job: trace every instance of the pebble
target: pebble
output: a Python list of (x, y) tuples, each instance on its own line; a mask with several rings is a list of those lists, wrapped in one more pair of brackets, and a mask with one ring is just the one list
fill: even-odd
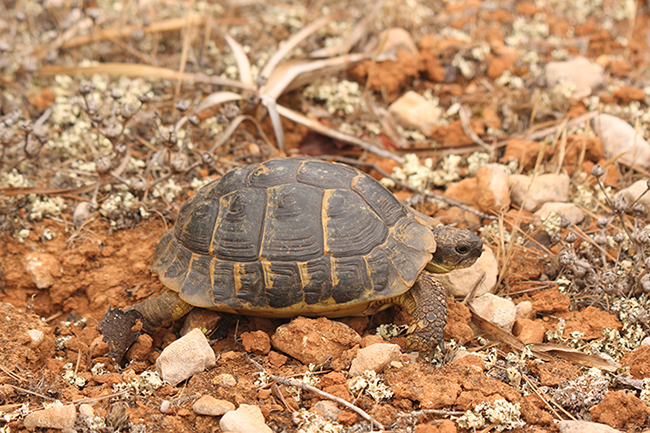
[(75, 426), (76, 414), (75, 406), (71, 404), (72, 405), (58, 406), (54, 406), (43, 410), (32, 412), (25, 416), (24, 425), (28, 430), (33, 430), (37, 428), (67, 429), (71, 429)]
[(431, 136), (434, 127), (437, 123), (442, 113), (442, 109), (414, 91), (408, 91), (389, 106), (388, 110), (393, 116), (399, 125), (408, 129), (416, 129), (426, 136)]
[(233, 375), (226, 373), (225, 373), (217, 375), (213, 380), (213, 383), (218, 386), (223, 386), (221, 387), (228, 388), (233, 387), (237, 385), (237, 381)]
[(509, 331), (512, 329), (516, 316), (516, 311), (515, 304), (510, 300), (494, 295), (489, 292), (474, 299), (470, 303), (478, 315), (487, 320)]
[(235, 410), (235, 405), (226, 400), (220, 400), (208, 395), (206, 395), (196, 400), (192, 406), (194, 412), (200, 415), (217, 416), (221, 416), (230, 411)]
[(53, 255), (37, 251), (33, 251), (26, 254), (23, 258), (22, 262), (25, 269), (38, 289), (46, 289), (52, 286), (55, 282), (54, 275), (60, 275), (60, 271), (61, 265), (57, 258)]
[(240, 337), (245, 350), (249, 353), (253, 353), (259, 355), (265, 355), (269, 353), (271, 349), (271, 343), (270, 338), (266, 332), (260, 330), (252, 332), (248, 332), (242, 333)]
[(343, 352), (361, 343), (361, 337), (350, 327), (340, 322), (336, 322), (325, 318), (312, 319), (303, 317), (298, 317), (288, 324), (278, 327), (271, 339), (274, 348), (291, 356), (306, 364), (322, 364), (329, 358), (335, 359), (340, 358)]
[(31, 341), (30, 347), (35, 348), (36, 348), (41, 344), (44, 339), (44, 335), (45, 335), (41, 330), (35, 329), (31, 329), (27, 331), (27, 333)]
[(636, 166), (645, 169), (650, 169), (650, 144), (643, 138), (643, 134), (636, 131), (634, 127), (627, 122), (615, 116), (605, 114), (601, 114), (594, 119), (594, 128), (597, 134), (601, 139), (604, 146), (607, 158), (612, 158), (616, 157), (618, 162), (627, 166)]
[(560, 433), (620, 433), (620, 431), (613, 428), (607, 425), (603, 424), (584, 421), (560, 421), (557, 425)]
[(400, 359), (401, 355), (401, 351), (399, 346), (395, 344), (385, 343), (376, 343), (359, 350), (352, 362), (349, 371), (349, 375), (353, 377), (364, 373), (364, 371), (371, 370), (380, 373), (393, 361)]
[(198, 329), (194, 329), (183, 337), (173, 342), (164, 349), (156, 361), (156, 369), (162, 378), (173, 386), (206, 369), (214, 367), (216, 363), (216, 357), (205, 335)]
[(504, 165), (492, 163), (483, 166), (477, 170), (475, 177), (477, 180), (477, 190), (481, 192), (477, 196), (477, 200), (480, 210), (487, 213), (492, 212), (499, 212), (510, 207), (509, 182), (509, 173)]
[(575, 225), (580, 223), (584, 220), (585, 216), (583, 212), (579, 206), (573, 203), (552, 202), (548, 202), (543, 204), (533, 215), (542, 221), (546, 220), (553, 213), (555, 213), (570, 220)]
[(602, 67), (586, 58), (582, 57), (578, 57), (565, 61), (548, 62), (545, 66), (545, 73), (547, 84), (550, 89), (560, 82), (573, 83), (576, 87), (571, 97), (579, 99), (589, 96), (594, 90), (604, 84), (604, 72)]
[(402, 28), (390, 28), (381, 33), (378, 39), (379, 44), (383, 41), (383, 45), (381, 51), (378, 56), (378, 61), (391, 60), (395, 60), (398, 51), (406, 51), (415, 55), (419, 54), (417, 47), (412, 37), (410, 32)]
[(343, 412), (338, 406), (336, 402), (329, 400), (322, 400), (317, 402), (314, 406), (314, 408), (321, 412), (325, 418), (333, 421), (337, 421), (339, 414)]
[(527, 344), (542, 343), (545, 335), (545, 328), (541, 323), (528, 319), (523, 319), (517, 318), (514, 323), (512, 330), (512, 332), (522, 343)]
[(565, 174), (543, 174), (535, 177), (524, 175), (510, 175), (511, 199), (514, 204), (521, 207), (526, 211), (533, 212), (541, 208), (544, 203), (551, 202), (569, 202), (569, 188), (570, 178)]
[(485, 275), (485, 277), (477, 288), (476, 296), (491, 292), (496, 286), (498, 274), (498, 263), (494, 254), (488, 246), (484, 245), (482, 254), (474, 264), (468, 268), (455, 270), (445, 274), (437, 274), (436, 277), (444, 286), (448, 294), (454, 297), (465, 298), (481, 278)]
[[(617, 193), (615, 197), (617, 198), (621, 196), (625, 198), (629, 206), (648, 189), (648, 180), (639, 180), (634, 183), (628, 187), (621, 190)], [(644, 206), (646, 213), (650, 214), (650, 192), (648, 192), (639, 199), (637, 203), (638, 203)]]
[(524, 319), (533, 319), (534, 315), (532, 303), (531, 301), (522, 301), (516, 305), (516, 317)]
[(79, 409), (79, 415), (82, 417), (89, 418), (95, 416), (95, 413), (93, 407), (89, 404), (80, 404)]
[(274, 433), (265, 423), (265, 420), (259, 407), (245, 404), (241, 404), (237, 410), (227, 412), (221, 419), (219, 423), (220, 429), (225, 432), (240, 433)]

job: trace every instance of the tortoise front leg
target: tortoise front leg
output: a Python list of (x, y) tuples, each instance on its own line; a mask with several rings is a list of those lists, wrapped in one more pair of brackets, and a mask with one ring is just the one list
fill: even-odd
[(398, 303), (412, 315), (412, 319), (406, 338), (406, 349), (411, 351), (432, 352), (438, 344), (444, 353), (443, 335), (447, 321), (447, 306), (444, 287), (434, 276), (426, 272), (422, 272), (415, 284), (412, 288), (398, 299)]

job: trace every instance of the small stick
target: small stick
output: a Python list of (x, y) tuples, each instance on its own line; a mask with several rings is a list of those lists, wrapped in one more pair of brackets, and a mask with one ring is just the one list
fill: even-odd
[(312, 392), (320, 396), (331, 400), (351, 410), (370, 422), (382, 431), (384, 430), (384, 426), (360, 408), (340, 398), (312, 386), (299, 381), (279, 376), (273, 375), (265, 371), (261, 365), (252, 359), (248, 358), (249, 363), (250, 363), (259, 370), (267, 374), (270, 379), (286, 386), (291, 386), (299, 388), (305, 391)]

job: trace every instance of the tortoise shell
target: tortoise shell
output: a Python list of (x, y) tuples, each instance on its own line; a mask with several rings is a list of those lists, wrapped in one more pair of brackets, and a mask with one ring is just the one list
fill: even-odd
[(182, 206), (176, 225), (163, 236), (154, 254), (152, 269), (167, 287), (179, 293), (181, 299), (192, 305), (226, 312), (273, 317), (287, 317), (299, 315), (326, 315), (332, 317), (360, 314), (372, 303), (398, 296), (410, 289), (436, 249), (436, 241), (432, 230), (433, 220), (408, 208), (372, 177), (349, 166), (314, 159), (297, 157), (269, 161), (236, 169), (202, 188)]

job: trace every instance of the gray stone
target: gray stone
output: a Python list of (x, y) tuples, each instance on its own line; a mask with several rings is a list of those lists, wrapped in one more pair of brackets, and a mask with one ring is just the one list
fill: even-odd
[(550, 216), (555, 213), (569, 219), (574, 224), (578, 224), (582, 222), (585, 217), (583, 212), (580, 207), (573, 203), (551, 202), (546, 202), (533, 214), (542, 221), (546, 220)]
[(516, 318), (527, 319), (533, 319), (534, 314), (532, 304), (532, 302), (528, 301), (522, 301), (516, 305)]
[(26, 254), (23, 258), (22, 262), (25, 269), (38, 289), (46, 289), (52, 286), (55, 282), (54, 275), (60, 275), (61, 264), (56, 257), (52, 255), (38, 251), (33, 251)]
[(511, 199), (514, 204), (521, 207), (526, 211), (533, 212), (539, 209), (544, 203), (551, 202), (568, 202), (569, 198), (569, 186), (570, 180), (568, 176), (564, 174), (543, 174), (535, 177), (524, 175), (510, 175)]
[(37, 428), (72, 429), (74, 426), (76, 418), (76, 412), (75, 407), (72, 403), (71, 405), (59, 406), (53, 406), (43, 410), (32, 412), (25, 416), (24, 425), (28, 430), (33, 430)]
[(92, 406), (88, 404), (80, 404), (79, 409), (79, 415), (84, 418), (90, 418), (96, 415)]
[(650, 191), (642, 196), (641, 195), (648, 189), (648, 179), (644, 180), (639, 180), (634, 183), (628, 187), (621, 190), (616, 194), (617, 198), (623, 196), (626, 200), (628, 205), (630, 205), (636, 201), (641, 196), (637, 203), (641, 204), (644, 208), (646, 213), (650, 214)]
[(243, 404), (236, 410), (227, 412), (221, 419), (219, 423), (221, 430), (225, 432), (240, 433), (274, 433), (265, 423), (265, 420), (259, 407), (251, 405)]
[(634, 127), (627, 122), (615, 116), (604, 114), (600, 114), (594, 120), (594, 128), (597, 134), (601, 138), (606, 154), (607, 158), (617, 158), (617, 162), (627, 166), (636, 166), (645, 169), (650, 169), (650, 144), (643, 137), (642, 132), (636, 131)]
[(157, 371), (164, 380), (175, 386), (193, 375), (215, 366), (216, 362), (216, 357), (205, 335), (198, 329), (194, 329), (186, 335), (175, 341), (165, 348), (157, 359), (156, 366)]
[(235, 410), (235, 405), (230, 402), (226, 400), (220, 400), (208, 395), (203, 396), (194, 402), (192, 408), (194, 412), (200, 415), (217, 416), (221, 416), (230, 411)]
[(399, 125), (408, 129), (415, 129), (427, 136), (431, 136), (434, 127), (442, 114), (442, 109), (426, 99), (421, 95), (413, 91), (408, 91), (389, 106), (388, 110), (393, 116)]
[(516, 316), (516, 311), (515, 304), (511, 301), (489, 293), (487, 293), (471, 301), (470, 304), (479, 316), (509, 331), (512, 329)]
[(577, 57), (570, 60), (562, 61), (548, 62), (545, 66), (545, 73), (548, 86), (550, 88), (561, 82), (572, 83), (576, 87), (571, 97), (579, 99), (589, 96), (595, 89), (603, 85), (604, 81), (604, 77), (603, 68), (597, 64), (583, 57)]
[(471, 267), (463, 269), (458, 269), (445, 274), (437, 274), (436, 277), (444, 286), (448, 294), (454, 297), (461, 298), (465, 298), (479, 281), (483, 278), (477, 289), (476, 296), (480, 296), (493, 290), (496, 286), (498, 274), (498, 264), (493, 252), (487, 245), (484, 245), (482, 254), (476, 262)]
[(559, 433), (620, 433), (620, 431), (613, 428), (608, 425), (584, 421), (562, 421), (558, 422)]
[(343, 412), (338, 406), (336, 402), (329, 400), (322, 400), (317, 402), (314, 406), (314, 408), (321, 412), (325, 418), (329, 419), (336, 422), (338, 418), (338, 414)]
[(395, 344), (383, 343), (377, 343), (360, 349), (355, 357), (352, 361), (349, 371), (350, 376), (362, 375), (365, 370), (372, 370), (379, 374), (393, 361), (399, 360), (401, 356), (401, 351), (399, 346)]

